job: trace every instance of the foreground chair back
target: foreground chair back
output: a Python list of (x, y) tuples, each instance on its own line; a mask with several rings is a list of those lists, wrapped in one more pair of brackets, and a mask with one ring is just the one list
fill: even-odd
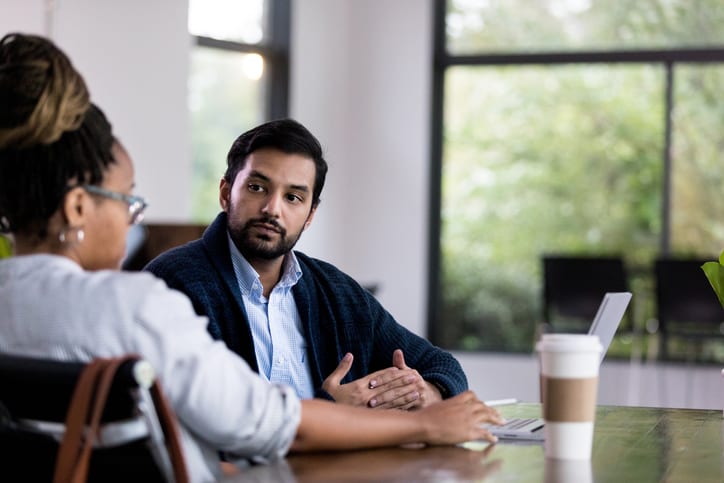
[[(24, 481), (54, 481), (85, 481), (111, 482), (146, 481), (186, 482), (188, 478), (180, 447), (175, 418), (164, 398), (150, 364), (135, 356), (117, 359), (97, 359), (89, 363), (64, 362), (7, 355), (0, 355), (0, 451), (3, 461), (3, 473), (18, 475)], [(92, 411), (97, 410), (98, 427), (93, 431)], [(108, 379), (107, 390), (103, 390), (103, 377)], [(78, 403), (87, 396), (88, 401)]]

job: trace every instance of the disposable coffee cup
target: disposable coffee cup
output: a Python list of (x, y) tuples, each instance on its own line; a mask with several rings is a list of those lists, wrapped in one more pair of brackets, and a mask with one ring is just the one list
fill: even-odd
[(544, 449), (546, 458), (569, 460), (585, 460), (591, 458), (595, 416), (600, 358), (602, 348), (598, 336), (578, 334), (544, 334), (536, 346), (540, 363), (540, 384), (545, 436)]

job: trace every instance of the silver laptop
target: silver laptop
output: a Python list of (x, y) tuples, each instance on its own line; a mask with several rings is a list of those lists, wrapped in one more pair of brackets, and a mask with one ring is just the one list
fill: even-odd
[[(599, 307), (588, 333), (592, 335), (597, 335), (603, 348), (601, 355), (602, 362), (632, 297), (631, 292), (620, 292), (618, 293), (606, 293)], [(544, 437), (544, 422), (542, 418), (513, 418), (508, 420), (505, 425), (500, 426), (488, 425), (488, 429), (500, 439), (527, 441), (542, 441)]]

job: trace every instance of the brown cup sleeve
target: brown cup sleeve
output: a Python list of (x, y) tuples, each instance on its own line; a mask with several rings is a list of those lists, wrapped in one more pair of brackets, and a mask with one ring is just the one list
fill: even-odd
[(541, 375), (540, 379), (541, 399), (543, 410), (543, 416), (546, 421), (559, 422), (593, 422), (595, 418), (595, 412), (597, 397), (598, 378), (552, 378)]

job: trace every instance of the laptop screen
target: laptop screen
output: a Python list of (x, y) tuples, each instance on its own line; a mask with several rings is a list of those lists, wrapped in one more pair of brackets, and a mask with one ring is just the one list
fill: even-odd
[(589, 330), (589, 334), (598, 336), (603, 349), (601, 355), (602, 362), (615, 334), (632, 297), (631, 292), (612, 292), (606, 293), (593, 321)]

